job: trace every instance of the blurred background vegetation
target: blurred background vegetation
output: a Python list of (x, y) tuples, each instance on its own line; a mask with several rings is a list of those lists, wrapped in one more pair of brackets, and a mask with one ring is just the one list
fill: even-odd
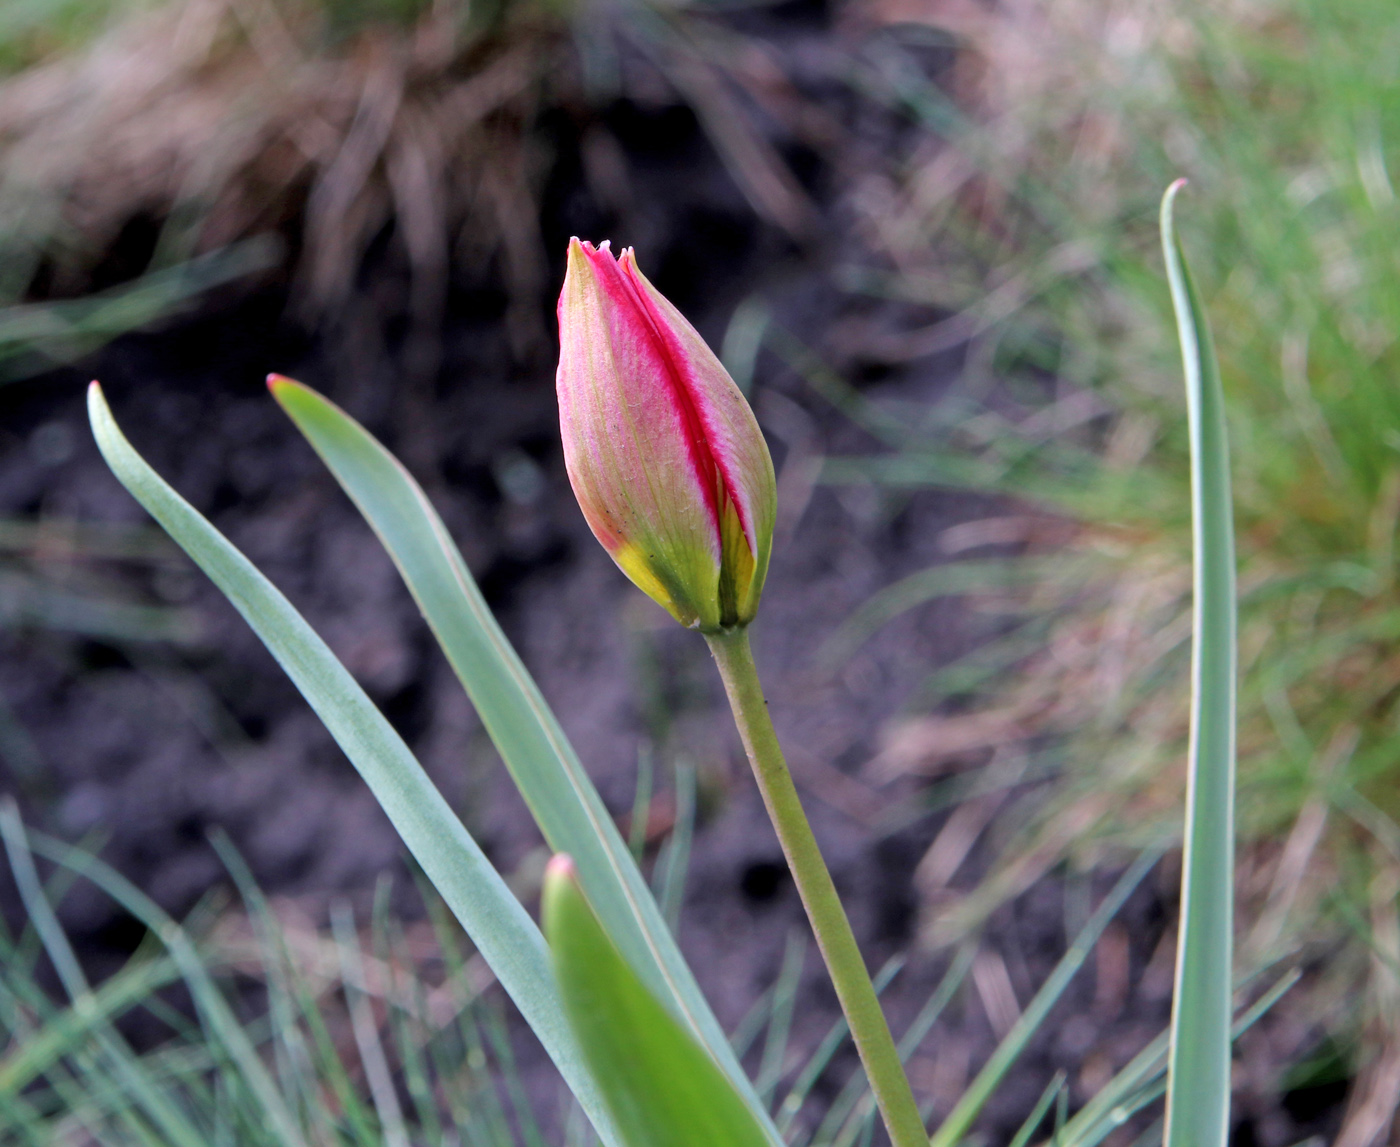
[[(1393, 1113), (1397, 851), (1398, 724), (1396, 526), (1400, 518), (1399, 219), (1392, 180), (1400, 107), (1391, 92), (1400, 22), (1388, 4), (1244, 3), (1215, 9), (1090, 3), (925, 15), (897, 2), (878, 7), (895, 28), (910, 18), (967, 46), (950, 101), (896, 60), (890, 85), (948, 146), (905, 172), (901, 196), (871, 215), (895, 270), (864, 286), (947, 311), (946, 317), (886, 340), (888, 359), (964, 345), (967, 362), (954, 396), (913, 431), (914, 412), (880, 411), (893, 450), (879, 458), (832, 461), (833, 478), (894, 484), (959, 483), (1011, 493), (1023, 506), (949, 538), (950, 554), (1016, 545), (1018, 557), (950, 564), (890, 587), (853, 620), (847, 640), (928, 598), (983, 583), (983, 601), (1009, 618), (1006, 636), (929, 681), (929, 697), (956, 707), (893, 728), (880, 769), (938, 775), (974, 753), (1007, 787), (958, 813), (977, 826), (995, 819), (997, 862), (973, 894), (926, 917), (932, 938), (955, 936), (1064, 858), (1175, 833), (1182, 798), (1190, 576), (1185, 425), (1152, 225), (1155, 190), (1180, 173), (1191, 178), (1189, 246), (1207, 295), (1229, 401), (1241, 579), (1241, 968), (1288, 958), (1317, 968), (1310, 1017), (1336, 1038), (1311, 1066), (1319, 1079), (1337, 1071), (1336, 1046), (1358, 1075), (1347, 1142), (1377, 1134)], [(924, 893), (937, 901), (950, 870), (936, 842), (922, 870)], [(1054, 774), (1048, 785), (1018, 785), (1044, 768)]]
[[(0, 0), (0, 375), (15, 381), (84, 357), (108, 340), (238, 292), (275, 286), (299, 323), (341, 349), (350, 372), (366, 344), (357, 284), (389, 247), (404, 270), (392, 311), (406, 441), (434, 436), (431, 400), (455, 278), (487, 266), (505, 294), (503, 351), (517, 363), (548, 363), (552, 335), (539, 141), (558, 115), (591, 125), (588, 110), (660, 82), (687, 107), (750, 210), (789, 249), (809, 251), (845, 302), (819, 333), (773, 318), (758, 291), (733, 312), (724, 357), (745, 386), (761, 362), (780, 363), (868, 444), (809, 460), (807, 484), (874, 493), (890, 516), (918, 489), (962, 489), (984, 510), (937, 537), (938, 560), (869, 597), (826, 645), (826, 671), (838, 674), (882, 627), (951, 598), (987, 618), (995, 637), (929, 673), (870, 759), (842, 766), (887, 820), (935, 812), (941, 818), (915, 870), (920, 942), (940, 950), (960, 942), (1046, 875), (1122, 866), (1131, 854), (1179, 833), (1189, 650), (1190, 547), (1182, 386), (1154, 231), (1157, 196), (1176, 175), (1192, 180), (1181, 221), (1217, 335), (1231, 418), (1242, 582), (1240, 973), (1288, 961), (1308, 974), (1284, 1005), (1297, 1035), (1261, 1052), (1269, 1094), (1349, 1095), (1331, 1125), (1349, 1147), (1384, 1141), (1400, 1094), (1400, 671), (1395, 539), (1400, 516), (1400, 211), (1391, 175), (1400, 134), (1400, 12), (1383, 0), (1241, 0), (1214, 6), (1129, 0), (980, 4), (955, 0), (855, 0), (830, 8), (625, 0)], [(377, 991), (392, 1015), (394, 1061), (415, 1101), (458, 1072), (483, 1070), (490, 1028), (447, 963), (438, 986), (356, 979), (416, 966), (384, 914), (364, 955), (350, 925), (294, 944), (263, 925), (249, 884), (247, 927), (265, 964), (266, 1012), (249, 1020), (250, 1038), (269, 1047), (290, 1103), (311, 1102), (305, 1071), (334, 1092), (332, 1124), (403, 1142), (440, 1140), (423, 1105), (409, 1134), (375, 1081), (362, 992)], [(31, 889), (7, 959), (0, 1092), (25, 1107), (23, 1142), (178, 1142), (156, 1107), (122, 1115), (129, 1094), (78, 1102), (74, 1080), (124, 1061), (100, 1026), (74, 1026), (31, 973), (40, 940), (58, 965)], [(177, 637), (193, 622), (179, 605), (132, 593), (123, 562), (158, 576), (174, 555), (146, 531), (27, 516), (0, 524), (0, 624)], [(152, 992), (179, 969), (145, 958), (98, 989), (104, 1016), (145, 1005), (180, 1034), (147, 1064), (241, 1143), (247, 1093), (198, 1082), (229, 1050)], [(304, 979), (336, 983), (365, 1074), (352, 1085), (318, 1036)], [(595, 199), (642, 214), (614, 137), (585, 126), (579, 154)], [(44, 781), (21, 721), (0, 711), (0, 741), (16, 791), (41, 792)], [(814, 83), (799, 50), (775, 52), (762, 19), (816, 29), (831, 56)], [(882, 392), (879, 382), (929, 368), (949, 379), (932, 403)], [(455, 999), (450, 1035), (410, 1039), (426, 995)], [(218, 926), (199, 916), (212, 972), (248, 976)], [(497, 1142), (503, 1126), (532, 1143), (529, 1120), (501, 1113), (494, 1127), (463, 1121), (460, 1142)], [(73, 449), (55, 433), (24, 448), (57, 456)], [(815, 186), (818, 160), (837, 190)]]

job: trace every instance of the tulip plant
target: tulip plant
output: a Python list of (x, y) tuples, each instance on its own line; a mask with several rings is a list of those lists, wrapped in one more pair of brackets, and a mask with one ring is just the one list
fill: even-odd
[(696, 331), (641, 273), (630, 249), (614, 260), (606, 242), (597, 249), (573, 239), (559, 309), (561, 349), (557, 382), (565, 462), (574, 491), (591, 529), (625, 574), (684, 625), (701, 630), (714, 656), (751, 765), (894, 1144), (904, 1147), (925, 1141), (923, 1122), (850, 926), (805, 815), (770, 720), (745, 630), (755, 615), (768, 566), (776, 508), (776, 482), (771, 458), (752, 411), (723, 366)]
[[(316, 633), (260, 572), (142, 460), (119, 431), (97, 383), (89, 389), (89, 410), (98, 445), (118, 478), (233, 601), (323, 720), (537, 1035), (606, 1147), (775, 1147), (785, 1141), (696, 985), (629, 851), (545, 701), (490, 613), (444, 525), (408, 472), (356, 422), (310, 388), (274, 375), (269, 389), (383, 541), (477, 710), (552, 850), (541, 908), (542, 933), (438, 792), (402, 740)], [(897, 1046), (778, 744), (748, 641), (768, 570), (776, 508), (774, 467), (749, 404), (699, 334), (641, 273), (633, 253), (573, 240), (559, 307), (560, 351), (557, 384), (566, 470), (588, 525), (622, 571), (681, 624), (697, 630), (709, 644), (755, 777), (823, 955), (880, 1114), (894, 1147), (923, 1147), (931, 1139), (901, 1062), (913, 1048)], [(1058, 1133), (1063, 1142), (1091, 1144), (1156, 1095), (1165, 1072), (1169, 1147), (1223, 1147), (1228, 1126), (1233, 822), (1234, 592), (1228, 473), (1220, 384), (1202, 312), (1171, 225), (1174, 185), (1163, 202), (1163, 240), (1185, 361), (1195, 473), (1196, 623), (1193, 728), (1176, 1000), (1172, 1028)], [(1146, 857), (1113, 892), (999, 1050), (932, 1137), (938, 1147), (958, 1144), (1109, 918), (1153, 860)], [(1048, 1092), (1018, 1142), (1027, 1142), (1055, 1096)], [(273, 1109), (269, 1125), (294, 1129), (294, 1113)]]

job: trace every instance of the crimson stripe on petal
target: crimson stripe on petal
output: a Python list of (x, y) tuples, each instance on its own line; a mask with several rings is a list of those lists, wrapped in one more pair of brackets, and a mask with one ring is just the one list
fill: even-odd
[[(711, 467), (710, 488), (723, 483), (725, 496), (735, 508), (752, 553), (757, 553), (756, 532), (750, 509), (736, 493), (741, 487), (736, 475), (730, 471), (728, 461), (715, 452), (711, 444), (715, 429), (709, 425), (704, 404), (698, 397), (701, 390), (688, 366), (689, 357), (672, 329), (668, 317), (660, 313), (650, 295), (638, 278), (640, 274), (632, 248), (627, 248), (618, 261), (619, 276), (625, 279), (660, 344), (663, 359), (671, 366), (674, 374), (673, 381), (687, 414), (694, 420), (695, 432)], [(719, 506), (712, 502), (718, 528)]]
[(733, 501), (733, 482), (720, 465), (709, 445), (703, 413), (695, 398), (682, 360), (678, 358), (674, 343), (665, 324), (655, 312), (644, 290), (623, 270), (623, 265), (634, 266), (635, 261), (630, 248), (616, 261), (605, 245), (593, 250), (591, 244), (583, 243), (582, 247), (597, 275), (598, 281), (620, 312), (634, 316), (640, 329), (648, 335), (659, 360), (664, 366), (675, 409), (680, 415), (688, 455), (718, 537), (721, 528), (719, 486), (723, 481), (726, 495)]

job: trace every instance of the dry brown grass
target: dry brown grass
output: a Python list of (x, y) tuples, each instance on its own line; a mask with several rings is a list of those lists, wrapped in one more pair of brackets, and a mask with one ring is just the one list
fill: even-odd
[(298, 251), (297, 276), (303, 306), (311, 313), (335, 313), (352, 290), (363, 253), (390, 221), (411, 270), (411, 312), (425, 329), (437, 324), (452, 261), (496, 262), (504, 285), (520, 305), (510, 319), (517, 343), (531, 339), (546, 271), (538, 227), (539, 150), (530, 133), (543, 109), (587, 105), (586, 68), (571, 22), (586, 19), (597, 36), (633, 47), (677, 97), (692, 104), (718, 151), (760, 214), (797, 234), (812, 226), (811, 208), (795, 180), (739, 103), (744, 89), (772, 108), (794, 102), (764, 53), (712, 24), (644, 6), (596, 13), (534, 0), (512, 0), (488, 21), (464, 0), (438, 0), (411, 23), (362, 20), (356, 28), (336, 31), (326, 0), (171, 0), (121, 21), (83, 48), (56, 54), (0, 83), (0, 234), (9, 296), (21, 298), (42, 266), (59, 295), (81, 290), (95, 256), (109, 249), (130, 219), (145, 216), (162, 224), (158, 265), (267, 231), (287, 232)]
[[(49, 261), (58, 291), (81, 288), (94, 254), (108, 249), (131, 218), (144, 215), (164, 224), (156, 261), (167, 262), (261, 232), (290, 230), (301, 249), (297, 273), (307, 307), (328, 312), (344, 302), (368, 243), (393, 219), (412, 276), (412, 312), (431, 324), (440, 314), (451, 254), (466, 238), (484, 258), (498, 254), (507, 284), (522, 295), (538, 290), (543, 273), (526, 169), (525, 134), (548, 82), (565, 65), (565, 29), (542, 8), (516, 4), (499, 26), (471, 32), (458, 4), (437, 4), (413, 27), (368, 26), (337, 45), (326, 43), (320, 6), (293, 0), (180, 0), (120, 24), (86, 48), (31, 68), (0, 84), (0, 159), (7, 176), (0, 188), (0, 228), (12, 250), (28, 248), (30, 272)], [(10, 263), (17, 295), (29, 285)]]

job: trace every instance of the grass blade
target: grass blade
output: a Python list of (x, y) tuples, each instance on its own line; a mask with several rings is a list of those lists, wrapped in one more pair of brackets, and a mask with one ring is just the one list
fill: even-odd
[(332, 908), (332, 926), (340, 958), (342, 982), (362, 1071), (368, 1084), (381, 1129), (384, 1147), (409, 1147), (409, 1138), (386, 1054), (379, 1036), (378, 1027), (366, 987), (361, 948), (350, 907), (343, 901)]
[[(843, 1015), (835, 1020), (804, 1066), (778, 1108), (776, 1117), (779, 1130), (784, 1136), (788, 1134), (807, 1097), (849, 1034), (848, 1025)], [(890, 958), (871, 980), (878, 997), (905, 965), (903, 955)]]
[[(1165, 1089), (1164, 1079), (1170, 1030), (1163, 1032), (1121, 1070), (1057, 1133), (1057, 1147), (1095, 1147), (1145, 1105), (1160, 1097)], [(1301, 971), (1294, 969), (1284, 974), (1253, 1004), (1234, 1021), (1231, 1030), (1231, 1041), (1237, 1040), (1267, 1013), (1301, 978)]]
[(124, 1013), (154, 992), (179, 978), (179, 969), (170, 959), (151, 960), (138, 956), (94, 990), (81, 1006), (73, 1005), (47, 1022), (41, 1029), (26, 1034), (22, 1040), (15, 1040), (7, 1055), (0, 1062), (0, 1099), (18, 1094), (53, 1064), (63, 1058), (74, 1044), (87, 1037), (97, 1023), (105, 1024)]
[(1088, 956), (1101, 933), (1160, 857), (1160, 852), (1155, 850), (1141, 857), (1126, 871), (1091, 917), (1040, 989), (931, 1139), (931, 1147), (953, 1147), (962, 1141), (985, 1104), (1002, 1081), (1049, 1012)]
[(481, 1009), (485, 1014), (486, 1034), (518, 1128), (522, 1147), (545, 1147), (544, 1143), (519, 1071), (501, 1010), (494, 1001), (486, 1001)]
[(658, 857), (654, 876), (657, 904), (673, 935), (678, 935), (680, 916), (686, 880), (688, 874), (696, 811), (696, 773), (694, 765), (683, 759), (675, 763), (674, 778), (675, 819), (673, 828)]
[[(873, 1128), (876, 1107), (864, 1068), (857, 1064), (813, 1135), (806, 1141), (808, 1145), (851, 1147), (864, 1128), (868, 1131)], [(918, 1014), (900, 1038), (898, 1049), (901, 1061), (907, 1063), (929, 1031), (957, 994), (971, 967), (975, 953), (975, 945), (968, 943), (959, 948)]]
[(395, 731), (323, 641), (277, 589), (238, 550), (154, 472), (123, 437), (96, 383), (89, 388), (89, 413), (97, 443), (114, 474), (201, 567), (242, 614), (306, 698), (367, 784), (425, 873), (441, 893), (541, 1041), (605, 1141), (617, 1143), (610, 1120), (565, 1023), (541, 933)]
[(789, 934), (779, 975), (774, 985), (772, 1006), (756, 1083), (756, 1087), (762, 1100), (769, 1103), (781, 1078), (787, 1054), (795, 999), (806, 954), (805, 936), (800, 931)]
[[(8, 798), (0, 808), (0, 831), (11, 866), (11, 872), (27, 912), (41, 936), (51, 962), (77, 1013), (93, 1013), (93, 992), (56, 915), (43, 892), (17, 806)], [(110, 1073), (136, 1099), (139, 1107), (172, 1143), (198, 1147), (203, 1140), (200, 1132), (168, 1094), (152, 1084), (144, 1065), (107, 1020), (95, 1022), (91, 1034), (105, 1061), (102, 1070)]]
[(1181, 919), (1171, 1031), (1164, 1141), (1168, 1147), (1225, 1147), (1229, 1125), (1234, 846), (1235, 726), (1237, 660), (1234, 539), (1228, 449), (1222, 385), (1210, 332), (1173, 223), (1173, 204), (1183, 180), (1168, 188), (1161, 207), (1162, 240), (1184, 364), (1190, 436), (1194, 577), (1191, 729), (1180, 915)]
[(491, 613), (446, 528), (419, 485), (392, 454), (349, 416), (309, 387), (275, 376), (271, 391), (360, 510), (389, 552), (470, 698), (551, 848), (572, 856), (590, 903), (628, 962), (651, 991), (690, 1027), (748, 1102), (775, 1145), (781, 1141), (684, 960), (623, 839), (541, 693)]
[(628, 846), (634, 860), (640, 863), (645, 851), (654, 774), (651, 746), (644, 744), (639, 748), (637, 778), (629, 827)]
[(1056, 1073), (1042, 1094), (1036, 1105), (1012, 1139), (1009, 1147), (1026, 1147), (1059, 1095), (1064, 1090), (1066, 1082), (1066, 1072), (1062, 1069)]

